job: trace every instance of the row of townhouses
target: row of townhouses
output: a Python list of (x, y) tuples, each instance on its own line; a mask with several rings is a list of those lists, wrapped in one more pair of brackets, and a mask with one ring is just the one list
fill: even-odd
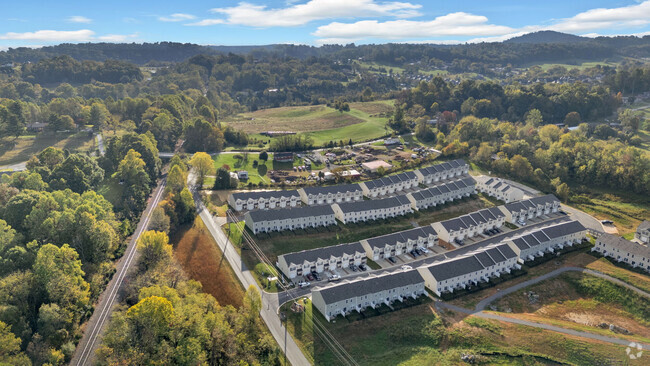
[(438, 235), (431, 225), (425, 226), (394, 233), (368, 239), (361, 241), (367, 257), (373, 260), (377, 260), (407, 253), (417, 248), (429, 248), (438, 244)]
[(557, 212), (560, 210), (560, 201), (552, 193), (547, 195), (541, 196), (509, 203), (502, 206), (503, 211), (506, 215), (506, 220), (513, 223), (524, 221)]
[(456, 240), (462, 240), (466, 238), (471, 238), (481, 233), (485, 230), (496, 228), (500, 228), (505, 222), (505, 215), (499, 207), (493, 207), (484, 209), (455, 218), (439, 222), (432, 224), (440, 239), (448, 242), (452, 242)]
[(517, 263), (518, 257), (509, 244), (505, 243), (482, 248), (478, 251), (418, 268), (425, 281), (426, 287), (439, 296), (444, 292), (452, 292), (483, 281), (488, 282), (490, 278), (499, 276), (504, 273), (510, 273), (512, 269), (522, 267)]
[(478, 191), (505, 202), (508, 203), (524, 199), (524, 192), (520, 189), (511, 185), (504, 180), (499, 178), (495, 178), (483, 175), (475, 178), (476, 180), (476, 188)]
[(363, 199), (363, 190), (359, 184), (345, 184), (341, 185), (323, 186), (306, 187), (298, 190), (303, 203), (307, 205), (317, 205), (347, 202), (359, 201)]
[(248, 210), (248, 211), (257, 210), (294, 207), (301, 205), (301, 196), (297, 190), (279, 190), (275, 191), (243, 192), (229, 194), (228, 202), (231, 207), (237, 211)]
[(649, 220), (645, 220), (639, 224), (635, 233), (635, 239), (636, 239), (642, 243), (646, 244), (650, 243), (650, 222)]
[(345, 224), (349, 223), (362, 222), (370, 220), (384, 219), (408, 214), (413, 212), (410, 199), (403, 195), (381, 199), (371, 200), (365, 200), (354, 202), (336, 203), (332, 205), (336, 218), (340, 221)]
[(412, 207), (418, 210), (425, 209), (458, 199), (469, 196), (475, 192), (475, 182), (473, 178), (468, 176), (460, 179), (439, 184), (440, 185), (410, 193), (406, 195), (412, 202)]
[(469, 170), (469, 165), (462, 159), (457, 159), (449, 162), (445, 162), (416, 170), (415, 173), (420, 184), (430, 185), (441, 181), (454, 178), (463, 175), (467, 175)]
[(322, 206), (310, 206), (279, 210), (264, 210), (250, 211), (245, 214), (245, 225), (255, 234), (276, 231), (299, 229), (336, 225), (336, 220), (332, 207), (328, 205)]
[(345, 244), (285, 254), (278, 257), (278, 267), (287, 277), (291, 279), (313, 272), (321, 273), (327, 270), (333, 270), (339, 268), (348, 268), (351, 264), (358, 265), (366, 263), (366, 251), (360, 242)]
[(566, 246), (571, 246), (576, 243), (580, 243), (586, 236), (587, 229), (578, 221), (569, 221), (536, 230), (508, 241), (522, 262), (533, 259), (537, 256), (541, 256), (546, 252), (552, 252), (556, 249), (561, 249)]
[(359, 183), (365, 196), (372, 198), (376, 198), (376, 197), (403, 191), (418, 186), (418, 178), (415, 173), (411, 171), (401, 173), (387, 176), (373, 180)]
[(408, 270), (355, 279), (349, 282), (345, 281), (338, 284), (312, 289), (312, 304), (329, 321), (338, 315), (345, 315), (355, 310), (360, 311), (368, 307), (374, 308), (384, 304), (390, 305), (393, 301), (401, 301), (409, 297), (416, 298), (425, 293), (425, 281), (417, 270)]
[(611, 234), (604, 233), (597, 238), (595, 245), (591, 250), (598, 252), (619, 262), (623, 262), (633, 267), (641, 268), (650, 273), (650, 248), (641, 244), (632, 242)]

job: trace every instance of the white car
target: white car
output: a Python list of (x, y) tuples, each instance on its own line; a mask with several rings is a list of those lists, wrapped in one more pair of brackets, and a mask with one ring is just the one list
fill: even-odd
[(342, 276), (335, 274), (333, 275), (332, 275), (328, 277), (328, 281), (333, 282), (338, 281), (342, 278), (340, 277)]
[(298, 285), (300, 288), (304, 288), (310, 286), (310, 282), (304, 282), (302, 281), (298, 283)]
[(526, 222), (522, 221), (517, 222), (522, 226), (525, 226), (526, 224)]
[(404, 265), (400, 267), (402, 268), (400, 269), (405, 270), (410, 270), (413, 268), (409, 265)]
[(429, 250), (428, 249), (424, 247), (419, 247), (421, 248), (417, 248), (424, 253), (429, 253)]

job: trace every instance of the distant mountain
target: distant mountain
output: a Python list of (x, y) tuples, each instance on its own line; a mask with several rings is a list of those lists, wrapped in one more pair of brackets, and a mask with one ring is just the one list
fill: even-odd
[(512, 38), (505, 41), (503, 43), (520, 44), (540, 44), (544, 43), (565, 44), (571, 44), (587, 42), (591, 41), (591, 38), (578, 36), (570, 34), (547, 30), (545, 31), (539, 31)]

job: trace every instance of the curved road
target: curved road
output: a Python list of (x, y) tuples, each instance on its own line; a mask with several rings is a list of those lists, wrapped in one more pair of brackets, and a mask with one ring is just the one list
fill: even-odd
[[(630, 344), (629, 340), (569, 329), (557, 326), (514, 318), (503, 316), (497, 314), (484, 312), (484, 309), (492, 302), (502, 297), (532, 285), (557, 276), (563, 273), (571, 271), (576, 271), (585, 273), (605, 279), (622, 286), (637, 293), (642, 296), (650, 298), (650, 294), (615, 278), (599, 272), (587, 269), (576, 267), (562, 267), (546, 274), (518, 284), (501, 291), (482, 300), (477, 304), (474, 310), (470, 310), (440, 301), (435, 302), (436, 307), (442, 307), (451, 310), (475, 316), (543, 329), (565, 334), (591, 339), (614, 344), (626, 346)], [(645, 350), (650, 350), (650, 344), (636, 342)]]

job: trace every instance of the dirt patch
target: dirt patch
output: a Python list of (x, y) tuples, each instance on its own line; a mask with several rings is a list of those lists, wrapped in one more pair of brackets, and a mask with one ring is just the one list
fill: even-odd
[(367, 113), (371, 115), (386, 113), (391, 113), (395, 107), (391, 103), (377, 102), (365, 102), (363, 103), (351, 103), (350, 106), (353, 109), (357, 109), (363, 112)]
[(214, 296), (220, 304), (241, 307), (244, 291), (236, 276), (214, 241), (201, 219), (198, 215), (193, 225), (187, 225), (179, 230), (171, 239), (174, 246), (174, 255), (190, 278), (201, 283), (205, 292)]

